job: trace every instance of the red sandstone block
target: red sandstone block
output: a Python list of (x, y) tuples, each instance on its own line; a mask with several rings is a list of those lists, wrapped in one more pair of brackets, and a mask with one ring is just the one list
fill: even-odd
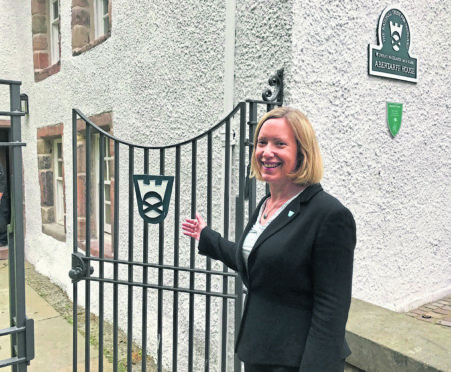
[(80, 48), (89, 43), (90, 41), (89, 33), (89, 29), (85, 26), (79, 25), (75, 25), (72, 29), (72, 48), (75, 49)]
[(97, 126), (102, 127), (107, 127), (108, 129), (111, 127), (112, 119), (112, 112), (107, 112), (96, 115), (95, 115), (90, 118)]
[(33, 35), (33, 50), (36, 51), (47, 51), (48, 49), (48, 39), (46, 34), (37, 34)]
[(38, 52), (34, 52), (33, 56), (34, 62), (34, 68), (37, 69), (43, 69), (49, 66), (49, 56), (47, 52), (44, 52), (40, 51)]
[(47, 33), (47, 17), (44, 15), (36, 14), (32, 16), (32, 33), (35, 34), (43, 33)]
[(38, 135), (37, 146), (37, 151), (38, 155), (44, 154), (48, 154), (52, 151), (51, 150), (50, 142), (43, 139), (40, 139)]
[(86, 215), (86, 210), (85, 206), (86, 202), (86, 183), (85, 176), (79, 174), (77, 177), (77, 214), (80, 218), (81, 217)]
[(54, 204), (53, 193), (53, 171), (49, 170), (42, 170), (44, 171), (39, 171), (39, 178), (41, 189), (41, 206), (53, 206)]
[(77, 7), (89, 7), (89, 5), (88, 0), (72, 0), (72, 8)]
[(37, 133), (38, 138), (42, 138), (49, 137), (49, 138), (56, 137), (62, 137), (63, 133), (63, 125), (62, 123), (54, 125), (46, 126), (38, 128)]
[(43, 15), (47, 13), (46, 2), (45, 0), (32, 0), (31, 3), (31, 9), (32, 15), (38, 14), (42, 14)]
[(84, 240), (86, 236), (86, 222), (84, 218), (79, 218), (77, 222), (78, 228), (78, 236), (79, 240), (85, 241)]
[(79, 25), (81, 25), (89, 27), (90, 25), (90, 16), (89, 9), (82, 7), (77, 6), (72, 8), (72, 26)]

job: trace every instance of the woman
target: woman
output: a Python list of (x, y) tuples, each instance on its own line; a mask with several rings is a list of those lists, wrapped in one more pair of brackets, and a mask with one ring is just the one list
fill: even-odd
[(353, 255), (356, 239), (355, 223), (351, 212), (336, 199), (324, 191), (319, 183), (323, 172), (322, 160), (314, 131), (309, 121), (300, 111), (285, 106), (273, 110), (263, 116), (256, 128), (251, 166), (253, 176), (269, 184), (270, 194), (259, 203), (238, 243), (229, 242), (208, 227), (200, 215), (196, 214), (196, 219), (187, 219), (182, 225), (183, 233), (199, 241), (199, 253), (221, 261), (239, 273), (248, 290), (235, 351), (244, 363), (246, 372), (313, 372), (343, 371), (345, 359), (350, 353), (345, 337), (345, 329), (351, 298)]

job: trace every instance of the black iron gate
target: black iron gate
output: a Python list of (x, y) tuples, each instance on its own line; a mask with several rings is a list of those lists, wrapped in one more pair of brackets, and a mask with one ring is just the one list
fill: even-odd
[[(260, 110), (269, 110), (283, 102), (283, 71), (279, 70), (268, 82), (275, 90), (267, 89), (263, 94), (263, 100), (249, 100), (240, 103), (223, 120), (206, 132), (192, 139), (173, 145), (158, 147), (137, 145), (119, 139), (96, 125), (78, 110), (73, 109), (73, 248), (71, 276), (73, 283), (74, 306), (73, 313), (73, 370), (76, 371), (80, 360), (84, 359), (85, 371), (104, 369), (104, 359), (110, 348), (113, 370), (118, 372), (122, 361), (128, 371), (241, 371), (241, 364), (234, 354), (233, 345), (242, 310), (243, 288), (240, 279), (223, 265), (196, 254), (196, 242), (180, 236), (181, 220), (201, 210), (208, 224), (221, 231), (223, 236), (232, 240), (242, 233), (247, 213), (254, 209), (257, 192), (255, 182), (248, 177), (253, 134)], [(133, 174), (173, 175), (175, 180), (170, 210), (166, 220), (155, 226), (140, 220), (134, 195)], [(82, 351), (77, 348), (77, 330), (80, 322), (84, 322), (85, 344)], [(90, 343), (95, 338), (99, 355), (92, 356)], [(98, 330), (92, 331), (92, 313), (96, 313)], [(79, 320), (78, 304), (85, 306), (85, 315)], [(121, 343), (126, 343), (125, 356), (121, 352)], [(126, 333), (126, 340), (121, 342), (121, 331)], [(152, 368), (148, 355), (156, 362)], [(79, 286), (80, 280), (84, 280), (84, 286)], [(136, 353), (135, 344), (141, 350)]]
[(11, 217), (7, 232), (8, 238), (9, 298), (10, 327), (0, 330), (0, 336), (10, 336), (10, 358), (0, 361), (0, 368), (10, 366), (14, 372), (27, 370), (27, 366), (34, 357), (34, 321), (26, 317), (25, 294), (25, 272), (24, 241), (22, 177), (22, 147), (26, 144), (21, 142), (21, 116), (26, 115), (21, 109), (21, 99), (27, 101), (26, 95), (20, 94), (20, 81), (0, 80), (0, 85), (9, 86), (10, 107), (9, 111), (0, 111), (0, 116), (6, 116), (10, 118), (9, 142), (0, 142), (0, 146), (6, 146), (9, 151), (9, 172), (4, 170), (5, 174), (9, 174), (9, 185), (11, 205)]

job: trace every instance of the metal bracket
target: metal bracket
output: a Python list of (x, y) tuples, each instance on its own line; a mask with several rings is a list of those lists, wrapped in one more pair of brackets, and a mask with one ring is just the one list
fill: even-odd
[[(69, 276), (72, 280), (73, 283), (80, 281), (82, 279), (87, 277), (88, 271), (88, 266), (83, 259), (87, 258), (82, 254), (78, 252), (76, 253), (72, 253), (72, 268), (69, 272)], [(94, 272), (94, 268), (91, 266), (89, 266), (89, 271), (91, 275)]]
[(277, 103), (281, 105), (283, 104), (283, 90), (284, 86), (283, 82), (284, 72), (284, 68), (277, 70), (276, 74), (272, 75), (268, 80), (269, 85), (275, 88), (274, 92), (269, 88), (263, 91), (262, 95), (262, 99), (267, 102), (272, 102)]

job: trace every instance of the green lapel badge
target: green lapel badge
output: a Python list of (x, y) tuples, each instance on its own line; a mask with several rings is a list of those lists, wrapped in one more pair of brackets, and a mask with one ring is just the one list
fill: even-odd
[(399, 103), (387, 102), (386, 105), (387, 117), (387, 121), (389, 129), (393, 137), (395, 137), (398, 133), (400, 129), (401, 125), (403, 109), (403, 104)]

